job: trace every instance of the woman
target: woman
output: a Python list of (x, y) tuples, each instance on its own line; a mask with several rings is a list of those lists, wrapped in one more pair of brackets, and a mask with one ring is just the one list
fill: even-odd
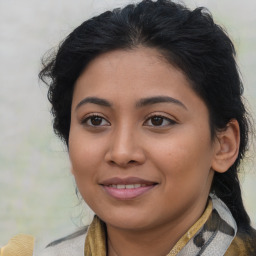
[(201, 8), (191, 11), (181, 5), (165, 0), (152, 1), (147, 0), (137, 4), (106, 12), (85, 22), (73, 31), (60, 46), (56, 55), (47, 60), (39, 77), (49, 85), (48, 97), (52, 105), (52, 113), (54, 117), (54, 130), (67, 145), (74, 177), (79, 191), (82, 197), (95, 213), (94, 220), (88, 228), (52, 243), (42, 252), (33, 252), (37, 255), (111, 255), (256, 255), (256, 234), (250, 225), (250, 220), (243, 205), (238, 177), (239, 165), (247, 149), (249, 126), (249, 119), (242, 100), (243, 86), (239, 76), (235, 60), (235, 51), (232, 43), (224, 31), (214, 23), (209, 12)]

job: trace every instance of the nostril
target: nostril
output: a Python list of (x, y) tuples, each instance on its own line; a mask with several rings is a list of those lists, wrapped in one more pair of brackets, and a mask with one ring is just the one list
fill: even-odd
[(111, 160), (110, 163), (111, 164), (115, 164), (115, 161)]
[(125, 166), (129, 167), (128, 166), (137, 164), (137, 161), (133, 160), (121, 162), (122, 161), (117, 162), (114, 160), (112, 160), (108, 162), (112, 165), (117, 165), (125, 167)]
[(145, 155), (143, 150), (137, 148), (136, 150), (135, 150), (131, 148), (128, 151), (128, 147), (124, 148), (113, 147), (115, 148), (111, 148), (106, 152), (104, 160), (109, 164), (114, 166), (115, 165), (121, 166), (125, 168), (131, 166), (143, 164), (145, 160)]

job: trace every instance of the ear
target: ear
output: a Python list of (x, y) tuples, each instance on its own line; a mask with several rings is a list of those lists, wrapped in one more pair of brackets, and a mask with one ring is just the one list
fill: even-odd
[(239, 125), (236, 119), (232, 119), (223, 130), (217, 132), (217, 134), (214, 144), (215, 142), (215, 150), (213, 159), (212, 164), (212, 169), (216, 171), (216, 172), (223, 173), (227, 171), (233, 164), (236, 160), (239, 152), (240, 138), (240, 132)]

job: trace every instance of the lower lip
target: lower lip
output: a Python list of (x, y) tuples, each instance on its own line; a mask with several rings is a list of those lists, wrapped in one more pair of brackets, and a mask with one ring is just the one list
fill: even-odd
[(151, 186), (137, 187), (139, 188), (125, 189), (118, 189), (113, 187), (107, 186), (103, 186), (103, 187), (108, 194), (117, 199), (124, 200), (126, 200), (133, 199), (142, 195), (150, 190), (156, 186), (154, 185), (149, 185)]

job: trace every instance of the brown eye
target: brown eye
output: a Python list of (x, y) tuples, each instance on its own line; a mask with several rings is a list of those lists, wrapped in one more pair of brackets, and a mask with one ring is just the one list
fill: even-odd
[(86, 118), (86, 119), (82, 121), (82, 123), (87, 125), (88, 126), (96, 127), (99, 126), (99, 127), (102, 126), (109, 126), (110, 124), (106, 119), (100, 116), (94, 115), (92, 116), (90, 116)]
[(101, 124), (103, 120), (101, 117), (95, 116), (96, 117), (91, 117), (91, 124), (95, 126), (101, 125)]
[(155, 116), (156, 117), (152, 117), (151, 120), (152, 125), (157, 126), (159, 126), (163, 124), (163, 119), (164, 121), (163, 117)]
[(153, 116), (152, 116), (147, 119), (144, 124), (145, 126), (158, 127), (163, 127), (170, 126), (175, 124), (177, 123), (173, 120), (169, 118), (163, 116), (157, 115)]

